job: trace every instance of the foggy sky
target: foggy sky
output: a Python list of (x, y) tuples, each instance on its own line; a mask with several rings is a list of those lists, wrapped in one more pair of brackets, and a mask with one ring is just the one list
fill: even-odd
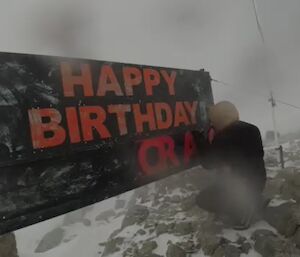
[[(233, 84), (229, 87), (213, 83), (215, 101), (229, 100), (236, 104), (240, 111), (242, 119), (257, 124), (263, 132), (272, 128), (270, 105), (267, 101), (268, 87), (263, 74), (269, 74), (275, 97), (300, 106), (300, 0), (257, 0), (269, 56), (269, 71), (264, 68), (262, 57), (262, 46), (257, 29), (251, 0), (150, 0), (88, 0), (84, 1), (70, 0), (53, 0), (49, 1), (33, 0), (0, 0), (0, 28), (1, 32), (0, 51), (69, 56), (103, 60), (191, 69), (204, 69), (210, 72), (212, 77)], [(279, 133), (286, 133), (300, 128), (300, 111), (279, 104), (276, 110)]]

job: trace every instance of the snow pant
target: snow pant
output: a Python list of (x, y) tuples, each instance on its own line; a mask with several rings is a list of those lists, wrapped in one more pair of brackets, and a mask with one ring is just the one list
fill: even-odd
[(197, 205), (202, 209), (215, 213), (218, 215), (225, 215), (229, 216), (235, 220), (240, 220), (247, 211), (252, 210), (257, 210), (262, 202), (262, 193), (264, 185), (263, 186), (248, 180), (242, 179), (234, 176), (230, 176), (225, 178), (223, 177), (213, 184), (205, 189), (197, 196), (196, 201)]

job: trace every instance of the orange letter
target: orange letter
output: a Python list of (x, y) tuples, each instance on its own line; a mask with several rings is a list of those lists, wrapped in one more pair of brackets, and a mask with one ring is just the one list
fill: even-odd
[(119, 105), (109, 105), (108, 108), (108, 112), (111, 113), (115, 113), (117, 117), (117, 119), (120, 135), (124, 135), (128, 133), (126, 118), (126, 112), (130, 112), (131, 110), (131, 109), (130, 105), (121, 104)]
[(174, 127), (176, 127), (180, 126), (181, 123), (183, 123), (188, 126), (190, 123), (189, 119), (188, 119), (186, 111), (182, 102), (176, 102), (175, 109)]
[(103, 65), (101, 69), (99, 80), (97, 95), (98, 96), (105, 96), (107, 91), (112, 91), (114, 92), (116, 96), (123, 96), (123, 93), (121, 89), (118, 81), (111, 66), (107, 65)]
[(155, 103), (154, 105), (155, 109), (157, 125), (158, 129), (167, 129), (172, 126), (173, 119), (171, 107), (166, 103)]
[(171, 72), (171, 75), (170, 75), (166, 72), (168, 71), (162, 70), (160, 71), (168, 86), (169, 94), (171, 95), (175, 95), (175, 86), (174, 88), (176, 76), (176, 72), (174, 71)]
[(133, 86), (137, 86), (137, 85), (141, 84), (142, 80), (142, 76), (141, 72), (138, 68), (132, 67), (124, 67), (123, 70), (123, 74), (125, 87), (125, 91), (127, 96), (133, 96)]
[(143, 71), (144, 76), (144, 80), (146, 92), (146, 95), (151, 96), (153, 95), (153, 86), (155, 86), (159, 85), (160, 81), (160, 75), (158, 71), (152, 69), (146, 68)]
[(184, 146), (184, 164), (187, 165), (188, 165), (190, 161), (192, 156), (194, 156), (197, 151), (197, 147), (195, 143), (194, 138), (191, 132), (187, 132), (185, 135)]
[(136, 126), (136, 130), (138, 133), (142, 133), (143, 131), (143, 125), (144, 123), (148, 123), (149, 125), (149, 129), (152, 131), (156, 129), (156, 125), (155, 120), (153, 107), (152, 103), (147, 103), (146, 106), (146, 113), (144, 114), (141, 113), (141, 109), (139, 104), (133, 104), (133, 110), (135, 121)]
[(98, 106), (90, 106), (88, 107), (80, 107), (79, 109), (81, 120), (81, 125), (83, 133), (83, 137), (85, 141), (90, 141), (94, 140), (93, 133), (94, 128), (99, 134), (102, 140), (103, 139), (111, 137), (111, 134), (103, 123), (105, 122), (106, 118), (106, 113), (104, 109), (102, 107)]
[(62, 80), (63, 84), (64, 96), (67, 97), (73, 97), (75, 96), (74, 87), (77, 86), (81, 86), (83, 89), (84, 96), (89, 97), (94, 95), (93, 89), (92, 82), (90, 67), (88, 64), (81, 64), (80, 67), (81, 71), (81, 75), (76, 76), (72, 74), (72, 69), (70, 64), (62, 61), (61, 66)]
[[(171, 137), (167, 136), (160, 137), (151, 139), (147, 139), (142, 142), (138, 151), (138, 160), (143, 173), (148, 176), (155, 175), (160, 172), (168, 172), (168, 159), (175, 166), (179, 166), (180, 164), (175, 153), (175, 146), (174, 141)], [(156, 153), (154, 157), (148, 154), (153, 153), (154, 149)]]
[[(60, 145), (64, 143), (66, 137), (66, 133), (63, 127), (59, 125), (62, 119), (61, 115), (59, 111), (55, 109), (50, 108), (48, 109), (34, 109), (28, 110), (30, 125), (33, 148), (36, 149), (54, 147)], [(50, 121), (46, 122), (43, 122), (43, 118), (46, 118)], [(50, 134), (52, 136), (49, 136), (49, 132)], [(48, 133), (48, 136), (45, 134)]]
[(195, 101), (191, 103), (189, 102), (184, 102), (184, 106), (185, 106), (189, 114), (191, 119), (191, 123), (194, 124), (198, 123), (197, 122), (196, 114), (197, 110), (198, 103), (199, 102)]
[(67, 107), (66, 110), (66, 114), (67, 122), (69, 130), (70, 140), (71, 143), (79, 143), (81, 140), (80, 132), (79, 128), (78, 115), (75, 107)]

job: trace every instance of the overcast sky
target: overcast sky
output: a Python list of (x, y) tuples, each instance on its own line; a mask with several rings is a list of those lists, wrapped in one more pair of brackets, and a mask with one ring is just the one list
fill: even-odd
[[(300, 106), (300, 0), (257, 0), (269, 56), (269, 71), (263, 68), (261, 41), (257, 29), (251, 0), (111, 0), (87, 0), (83, 1), (71, 0), (0, 0), (0, 28), (1, 32), (0, 51), (70, 56), (112, 61), (116, 61), (190, 69), (204, 69), (210, 72), (213, 78), (233, 84), (231, 88), (213, 83), (215, 100), (229, 100), (236, 104), (240, 111), (242, 119), (257, 124), (263, 132), (272, 128), (271, 112), (270, 107), (264, 95), (268, 95), (268, 87), (262, 74), (269, 74), (275, 97)], [(280, 104), (276, 110), (278, 127), (281, 133), (292, 131), (300, 128), (300, 111)]]

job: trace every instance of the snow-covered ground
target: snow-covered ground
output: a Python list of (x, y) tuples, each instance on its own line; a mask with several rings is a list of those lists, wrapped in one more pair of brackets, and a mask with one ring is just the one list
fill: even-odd
[[(164, 184), (158, 185), (154, 183), (150, 184), (145, 191), (140, 189), (128, 192), (124, 194), (50, 220), (42, 222), (15, 232), (19, 257), (95, 257), (108, 256), (112, 257), (131, 256), (135, 257), (140, 255), (128, 254), (124, 256), (124, 252), (136, 245), (139, 249), (143, 246), (143, 242), (154, 242), (154, 248), (151, 256), (171, 256), (167, 254), (169, 242), (173, 244), (195, 240), (194, 236), (190, 238), (188, 234), (164, 233), (159, 234), (153, 229), (159, 224), (168, 225), (172, 223), (188, 222), (199, 225), (197, 219), (201, 219), (193, 208), (190, 212), (179, 208), (183, 201), (187, 202), (195, 192), (188, 190), (189, 184), (184, 185), (183, 189), (177, 186), (176, 181), (174, 187), (165, 189)], [(266, 230), (271, 231), (278, 235), (277, 230), (265, 221), (259, 221), (246, 231), (237, 231), (230, 229), (222, 229), (220, 235), (234, 246), (239, 238), (243, 238), (253, 246), (247, 254), (241, 253), (241, 257), (257, 257), (262, 256), (253, 249), (254, 242), (251, 237), (256, 230)], [(300, 171), (300, 146), (299, 142), (284, 144), (287, 168), (296, 171)], [(124, 223), (132, 206), (141, 206), (147, 210), (147, 218), (140, 224), (130, 224), (124, 227)], [(266, 149), (267, 164), (271, 163), (268, 168), (268, 177), (270, 181), (276, 180), (280, 169), (274, 165), (276, 155), (272, 149)], [(275, 208), (284, 204), (297, 202), (292, 199), (281, 199), (281, 195), (275, 195), (271, 202), (270, 206)], [(207, 257), (201, 249), (194, 253), (190, 253), (185, 256), (196, 257)], [(110, 248), (111, 254), (106, 253), (109, 243), (114, 242)], [(190, 176), (189, 171), (185, 171), (186, 177)], [(171, 177), (168, 186), (173, 183)], [(117, 243), (113, 240), (122, 240)], [(163, 192), (162, 198), (159, 191)]]
[[(97, 251), (99, 248), (99, 243), (107, 240), (111, 232), (121, 227), (121, 224), (124, 217), (124, 214), (116, 218), (109, 218), (106, 220), (98, 220), (96, 219), (98, 215), (107, 211), (114, 209), (116, 200), (121, 199), (127, 201), (131, 198), (132, 192), (128, 192), (117, 198), (115, 197), (76, 211), (69, 213), (75, 215), (79, 213), (79, 218), (84, 212), (84, 218), (91, 222), (88, 226), (80, 222), (80, 217), (76, 223), (64, 226), (64, 221), (66, 214), (19, 230), (15, 232), (19, 257), (64, 257), (68, 256), (77, 257), (99, 257), (99, 253)], [(39, 253), (35, 252), (43, 237), (48, 233), (56, 229), (57, 228), (63, 228), (64, 233), (62, 242), (57, 246), (47, 251)]]

